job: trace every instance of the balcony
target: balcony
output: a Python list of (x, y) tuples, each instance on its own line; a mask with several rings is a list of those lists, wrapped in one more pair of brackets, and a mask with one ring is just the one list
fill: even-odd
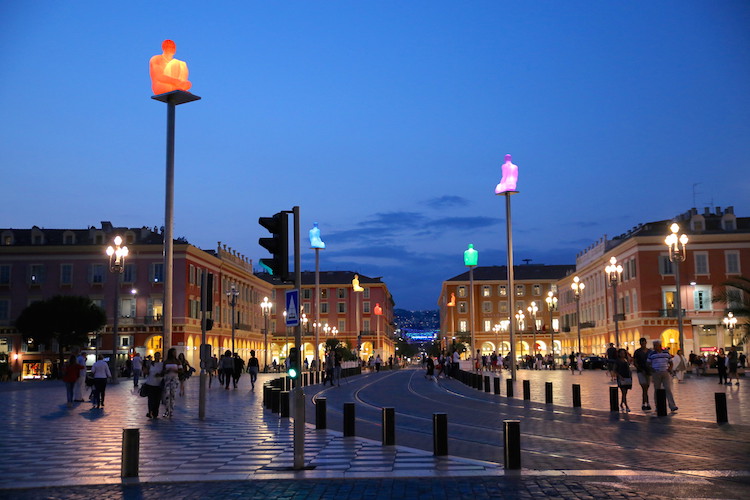
[[(677, 312), (678, 310), (675, 308), (671, 308), (667, 309), (660, 309), (659, 312), (659, 317), (677, 318)], [(682, 316), (685, 317), (686, 310), (682, 308)]]
[(585, 328), (593, 328), (596, 326), (596, 322), (594, 321), (589, 321), (585, 322), (581, 322), (581, 324), (580, 325), (582, 329)]

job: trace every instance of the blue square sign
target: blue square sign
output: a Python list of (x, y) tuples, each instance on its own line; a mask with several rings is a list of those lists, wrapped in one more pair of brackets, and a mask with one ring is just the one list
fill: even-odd
[(299, 290), (295, 289), (286, 291), (285, 299), (286, 313), (286, 327), (297, 326), (299, 323), (300, 310), (299, 297)]

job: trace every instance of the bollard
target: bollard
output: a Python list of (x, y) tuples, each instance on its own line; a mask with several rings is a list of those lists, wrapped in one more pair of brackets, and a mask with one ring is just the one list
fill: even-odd
[(280, 413), (280, 397), (281, 389), (273, 388), (271, 392), (271, 409), (272, 413)]
[(316, 384), (320, 384), (321, 373), (320, 371), (316, 371), (315, 374), (315, 382)]
[(287, 391), (281, 391), (279, 397), (280, 397), (279, 402), (279, 412), (281, 418), (288, 418), (290, 415), (290, 393)]
[(580, 408), (581, 406), (581, 389), (580, 384), (572, 384), (573, 406), (575, 408)]
[(350, 437), (355, 435), (355, 403), (350, 402), (348, 403), (344, 403), (343, 410), (343, 437)]
[(545, 403), (548, 404), (552, 404), (553, 402), (553, 383), (551, 382), (546, 382), (545, 385)]
[(395, 409), (391, 407), (392, 408), (382, 408), (382, 446), (390, 446), (395, 445)]
[(436, 456), (443, 456), (448, 455), (448, 443), (447, 420), (447, 414), (443, 413), (433, 413), (433, 454)]
[(263, 407), (266, 409), (270, 409), (270, 392), (271, 388), (270, 384), (266, 383), (264, 384), (263, 385)]
[(499, 395), (500, 395), (500, 378), (498, 377), (499, 378), (494, 378), (494, 394)]
[(315, 406), (316, 406), (316, 429), (327, 429), (327, 402), (326, 398), (317, 398)]
[(282, 390), (289, 391), (293, 388), (292, 383), (292, 379), (289, 377), (283, 377), (283, 383)]
[(667, 408), (666, 389), (656, 389), (655, 394), (656, 404), (657, 416), (667, 416)]
[(485, 376), (484, 379), (484, 391), (487, 393), (491, 392), (490, 376)]
[(514, 397), (513, 384), (513, 380), (509, 378), (507, 379), (506, 380), (506, 387), (507, 397), (510, 398)]
[(716, 416), (717, 424), (721, 424), (728, 423), (727, 401), (726, 397), (726, 393), (715, 393), (715, 398)]
[(303, 374), (302, 380), (303, 382), (303, 386), (307, 386), (311, 384), (308, 383), (308, 373), (306, 372), (304, 373)]
[(618, 387), (610, 387), (609, 390), (610, 412), (618, 412), (619, 410), (618, 403), (619, 405), (618, 396)]
[(123, 429), (122, 438), (121, 476), (122, 478), (131, 477), (138, 477), (139, 473), (139, 443), (140, 439), (139, 428), (133, 429)]
[(521, 468), (520, 422), (517, 420), (503, 420), (504, 432), (504, 468), (507, 470), (517, 470)]
[(531, 399), (530, 394), (530, 381), (528, 380), (524, 380), (523, 383), (523, 399), (525, 400), (529, 400)]

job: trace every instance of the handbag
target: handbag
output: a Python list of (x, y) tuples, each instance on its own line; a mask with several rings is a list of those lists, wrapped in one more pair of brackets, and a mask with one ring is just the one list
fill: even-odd
[(620, 379), (620, 381), (619, 385), (622, 386), (632, 386), (632, 378), (628, 377), (629, 378), (624, 378)]
[(144, 384), (140, 386), (139, 392), (139, 396), (142, 397), (146, 397), (148, 396), (146, 386), (146, 384)]
[(93, 375), (89, 374), (87, 374), (85, 381), (85, 385), (88, 387), (92, 387), (94, 384), (94, 380)]

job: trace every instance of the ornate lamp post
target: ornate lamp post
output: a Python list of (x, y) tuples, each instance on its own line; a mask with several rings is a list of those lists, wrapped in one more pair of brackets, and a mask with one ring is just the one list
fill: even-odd
[(585, 283), (581, 282), (579, 277), (575, 276), (571, 285), (574, 294), (574, 298), (576, 303), (576, 319), (577, 327), (578, 349), (578, 353), (581, 354), (582, 352), (581, 342), (580, 311), (580, 296), (585, 287)]
[(119, 301), (120, 275), (124, 272), (125, 264), (125, 260), (129, 252), (127, 246), (121, 246), (123, 240), (119, 235), (114, 238), (114, 247), (111, 245), (107, 247), (106, 252), (109, 258), (109, 269), (115, 276), (115, 292), (113, 326), (113, 342), (112, 355), (110, 359), (110, 368), (113, 383), (118, 383), (117, 374), (117, 351), (118, 329), (120, 312), (119, 311)]
[(545, 301), (547, 303), (549, 314), (549, 323), (551, 338), (550, 342), (552, 353), (553, 359), (552, 368), (555, 369), (555, 351), (554, 336), (553, 315), (553, 311), (557, 309), (557, 305), (558, 299), (554, 295), (553, 291), (549, 291)]
[(377, 318), (376, 333), (376, 347), (374, 351), (380, 347), (380, 319), (382, 316), (383, 312), (382, 308), (379, 303), (376, 303), (373, 311)]
[(533, 335), (533, 355), (536, 355), (537, 350), (536, 337), (536, 315), (538, 311), (538, 308), (535, 302), (532, 302), (527, 308), (529, 313), (529, 317), (532, 323)]
[(604, 268), (608, 276), (609, 283), (613, 290), (613, 309), (615, 328), (615, 344), (618, 348), (620, 347), (619, 336), (619, 322), (618, 305), (617, 286), (620, 280), (623, 269), (621, 265), (617, 264), (617, 260), (613, 255), (610, 259), (610, 264)]
[[(525, 316), (523, 310), (519, 309), (515, 316), (518, 330), (519, 334), (519, 342), (521, 350), (521, 355), (523, 355), (523, 339), (522, 341), (523, 336), (524, 322)], [(513, 348), (512, 344), (510, 348)], [(512, 361), (515, 362), (515, 360)]]
[(265, 324), (264, 333), (264, 372), (268, 372), (268, 341), (269, 319), (269, 315), (272, 307), (272, 303), (268, 299), (268, 297), (264, 297), (263, 302), (260, 304), (264, 318), (264, 326)]
[(669, 261), (674, 264), (674, 268), (676, 291), (675, 305), (677, 310), (677, 321), (679, 336), (679, 348), (685, 349), (681, 301), (680, 265), (686, 258), (686, 246), (688, 242), (688, 238), (686, 234), (678, 235), (680, 228), (676, 222), (670, 225), (671, 234), (665, 238), (665, 243), (669, 250)]
[(454, 318), (454, 312), (456, 304), (456, 300), (455, 293), (451, 293), (451, 300), (447, 303), (449, 318), (450, 332), (446, 329), (444, 340), (445, 340), (445, 350), (448, 351), (448, 337), (455, 337)]
[(500, 353), (499, 345), (498, 347), (499, 337), (499, 333), (501, 330), (501, 325), (499, 324), (495, 324), (492, 329), (495, 334), (495, 343), (496, 351)]
[(469, 267), (470, 287), (469, 297), (470, 315), (470, 335), (471, 353), (470, 360), (476, 355), (475, 346), (474, 302), (474, 295), (473, 272), (474, 267), (476, 267), (478, 262), (478, 253), (474, 248), (473, 244), (469, 244), (467, 249), (464, 253), (464, 260), (465, 266)]
[(225, 292), (231, 307), (232, 320), (231, 323), (231, 341), (232, 353), (234, 356), (235, 350), (235, 327), (236, 329), (235, 320), (235, 308), (238, 296), (240, 292), (239, 291), (234, 283), (232, 283), (229, 290)]
[(734, 346), (734, 331), (737, 323), (737, 319), (732, 312), (728, 312), (727, 316), (723, 320), (725, 327), (729, 332), (730, 337), (731, 341), (731, 345)]
[(319, 351), (319, 329), (321, 325), (320, 318), (320, 307), (319, 302), (320, 298), (319, 261), (320, 250), (325, 249), (325, 243), (321, 240), (319, 227), (317, 222), (315, 222), (309, 232), (310, 248), (315, 250), (315, 296), (313, 301), (314, 317), (314, 321), (313, 325), (315, 336), (314, 360), (317, 370), (320, 366)]

